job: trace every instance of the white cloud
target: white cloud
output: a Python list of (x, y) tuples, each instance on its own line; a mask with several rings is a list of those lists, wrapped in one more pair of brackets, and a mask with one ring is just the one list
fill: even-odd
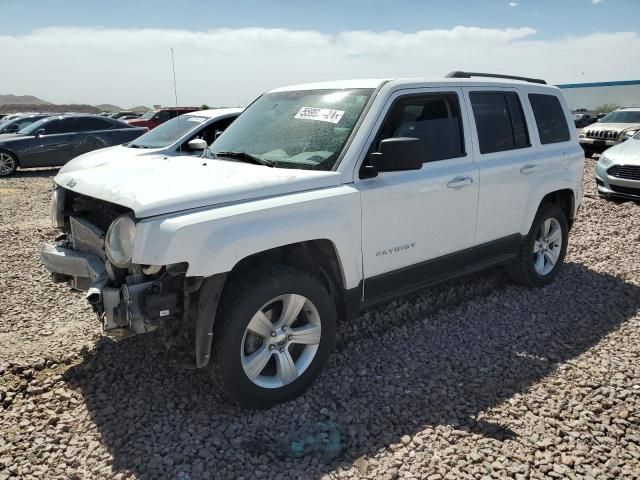
[(466, 69), (542, 77), (552, 82), (594, 81), (640, 78), (640, 65), (629, 60), (640, 57), (640, 38), (638, 32), (596, 33), (584, 36), (545, 40), (536, 40), (536, 30), (527, 27), (498, 29), (459, 26), (449, 29), (427, 30), (407, 33), (399, 32), (347, 31), (335, 34), (312, 31), (256, 28), (222, 29), (199, 32), (180, 30), (68, 28), (47, 28), (19, 36), (0, 35), (0, 65), (4, 65), (0, 83), (0, 93), (31, 94), (53, 102), (113, 103), (124, 106), (173, 103), (173, 88), (169, 48), (174, 46), (179, 100), (181, 104), (244, 105), (262, 92), (281, 85), (334, 79), (373, 77), (439, 77), (452, 70)]
[(514, 7), (518, 6), (518, 3), (517, 2), (511, 2), (508, 4), (510, 7)]
[(595, 5), (600, 3), (604, 1), (605, 0), (591, 0), (591, 3)]

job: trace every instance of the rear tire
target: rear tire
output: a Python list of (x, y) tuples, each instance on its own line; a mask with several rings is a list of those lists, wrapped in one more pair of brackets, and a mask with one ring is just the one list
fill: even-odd
[(236, 279), (232, 279), (224, 291), (216, 321), (213, 345), (214, 360), (210, 367), (210, 372), (214, 381), (229, 399), (252, 408), (263, 408), (298, 397), (308, 388), (324, 366), (335, 342), (336, 308), (333, 300), (326, 288), (319, 280), (297, 269), (280, 265), (273, 265), (248, 272)]
[(558, 205), (550, 204), (541, 207), (536, 215), (531, 228), (522, 245), (516, 261), (506, 267), (506, 271), (511, 280), (521, 285), (531, 287), (541, 287), (549, 284), (555, 279), (565, 258), (568, 241), (568, 223), (565, 213)]
[(0, 151), (0, 177), (5, 177), (10, 175), (14, 173), (18, 166), (18, 161), (16, 157), (12, 153), (5, 151)]

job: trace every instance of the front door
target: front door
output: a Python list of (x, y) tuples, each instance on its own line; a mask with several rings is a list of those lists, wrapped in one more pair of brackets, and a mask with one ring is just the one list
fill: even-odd
[(74, 156), (77, 133), (75, 130), (75, 118), (63, 118), (47, 122), (43, 127), (44, 133), (38, 136), (34, 141), (34, 145), (26, 154), (21, 156), (21, 162), (24, 167), (36, 166), (56, 166), (61, 165)]
[(449, 264), (447, 255), (472, 247), (474, 242), (478, 193), (478, 172), (473, 160), (468, 128), (463, 120), (463, 104), (460, 90), (456, 88), (432, 88), (421, 90), (406, 90), (398, 92), (389, 99), (385, 117), (371, 140), (371, 146), (367, 155), (377, 150), (377, 146), (382, 139), (393, 137), (413, 137), (422, 139), (424, 147), (424, 162), (421, 170), (380, 173), (371, 179), (362, 173), (355, 183), (361, 192), (364, 289), (364, 300), (372, 300), (430, 283), (446, 275)]

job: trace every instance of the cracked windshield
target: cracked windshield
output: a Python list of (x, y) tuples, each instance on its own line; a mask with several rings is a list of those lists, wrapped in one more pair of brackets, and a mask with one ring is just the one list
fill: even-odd
[(226, 152), (245, 153), (278, 167), (304, 169), (331, 170), (334, 165), (373, 91), (369, 89), (352, 89), (348, 90), (320, 90), (276, 92), (263, 95), (244, 112), (225, 132), (214, 144), (213, 149), (218, 156), (224, 158)]

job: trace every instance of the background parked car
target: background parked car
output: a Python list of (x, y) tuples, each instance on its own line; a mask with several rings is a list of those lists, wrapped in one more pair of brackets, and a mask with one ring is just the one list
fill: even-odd
[(94, 167), (115, 159), (121, 159), (127, 161), (134, 157), (145, 157), (152, 158), (160, 156), (203, 155), (203, 149), (189, 144), (193, 139), (202, 139), (209, 145), (239, 116), (243, 109), (237, 108), (227, 108), (198, 111), (180, 116), (166, 122), (153, 130), (148, 132), (128, 143), (87, 153), (72, 160), (63, 167), (64, 172)]
[(132, 119), (136, 119), (140, 117), (140, 115), (138, 114), (127, 114), (129, 115), (125, 115), (118, 118), (118, 120), (123, 121), (131, 120)]
[(579, 136), (579, 141), (588, 158), (594, 153), (601, 153), (607, 149), (628, 139), (640, 130), (640, 108), (621, 108), (606, 115), (596, 123), (591, 125), (583, 130)]
[(583, 128), (596, 122), (597, 120), (597, 112), (589, 111), (585, 109), (580, 109), (572, 111), (575, 124), (576, 128)]
[(55, 115), (50, 113), (44, 113), (40, 114), (27, 115), (4, 121), (0, 121), (0, 135), (10, 133), (16, 133), (34, 122), (50, 116)]
[(127, 122), (132, 125), (142, 127), (146, 127), (150, 130), (167, 121), (180, 115), (199, 110), (197, 107), (170, 107), (157, 110), (151, 110), (142, 115), (139, 119), (128, 120)]
[(18, 168), (61, 166), (78, 155), (94, 150), (131, 141), (147, 131), (147, 128), (134, 127), (120, 121), (95, 115), (63, 115), (49, 117), (35, 122), (15, 134), (0, 136), (0, 176), (8, 176)]
[(119, 119), (126, 116), (131, 116), (138, 117), (139, 115), (132, 111), (122, 111), (114, 113), (113, 113), (109, 115), (110, 118)]
[(634, 136), (622, 143), (610, 148), (600, 156), (595, 171), (595, 179), (598, 191), (601, 195), (610, 196), (615, 196), (640, 200), (640, 130)]

